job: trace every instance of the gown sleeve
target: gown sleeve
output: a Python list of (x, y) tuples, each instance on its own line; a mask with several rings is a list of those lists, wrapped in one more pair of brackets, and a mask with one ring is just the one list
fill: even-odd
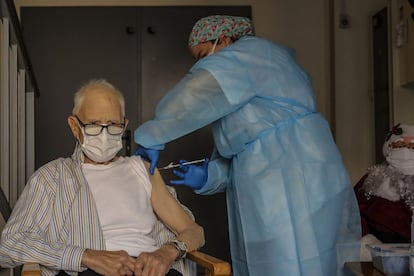
[(193, 191), (198, 194), (208, 195), (217, 193), (224, 192), (228, 184), (229, 180), (229, 175), (231, 160), (223, 157), (218, 153), (215, 148), (212, 155), (208, 167), (208, 177), (207, 182), (202, 188)]
[(213, 75), (204, 69), (195, 69), (190, 72), (174, 87), (170, 90), (157, 106), (156, 111), (155, 118), (146, 122), (136, 129), (134, 135), (134, 139), (136, 143), (147, 148), (156, 149), (160, 150), (164, 148), (165, 144), (205, 126), (219, 119), (236, 110), (250, 99), (249, 97), (243, 97), (237, 102), (230, 102)]

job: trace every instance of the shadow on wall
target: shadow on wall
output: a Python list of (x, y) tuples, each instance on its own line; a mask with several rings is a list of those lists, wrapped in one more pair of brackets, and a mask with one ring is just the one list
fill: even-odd
[(0, 213), (0, 234), (2, 232), (3, 228), (5, 225), (5, 221), (2, 215)]
[[(11, 274), (10, 269), (4, 269), (0, 267), (0, 276), (10, 276)], [(3, 217), (0, 212), (0, 233), (1, 233), (5, 225), (5, 221)]]

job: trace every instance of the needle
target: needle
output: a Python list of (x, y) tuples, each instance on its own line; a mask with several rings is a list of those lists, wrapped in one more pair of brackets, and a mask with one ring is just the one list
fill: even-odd
[(172, 162), (171, 162), (166, 166), (159, 168), (158, 169), (158, 170), (162, 170), (174, 168), (179, 167), (182, 165), (184, 166), (187, 165), (193, 164), (200, 163), (205, 161), (205, 159), (198, 159), (200, 160), (195, 160), (182, 163), (175, 164)]

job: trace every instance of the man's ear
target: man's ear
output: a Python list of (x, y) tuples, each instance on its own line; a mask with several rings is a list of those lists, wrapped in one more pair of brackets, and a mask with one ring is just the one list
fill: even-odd
[(72, 116), (68, 116), (67, 120), (69, 127), (70, 127), (73, 134), (75, 138), (76, 139), (80, 141), (81, 139), (80, 130), (76, 121), (77, 120), (74, 116), (70, 115)]
[(125, 125), (125, 130), (127, 128), (129, 121), (126, 117), (125, 119), (125, 123), (124, 121)]

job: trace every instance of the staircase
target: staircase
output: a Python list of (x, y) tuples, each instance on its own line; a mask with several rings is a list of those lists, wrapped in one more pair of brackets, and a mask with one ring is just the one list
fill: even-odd
[[(0, 0), (0, 230), (2, 230), (5, 222), (9, 218), (11, 211), (24, 187), (27, 179), (31, 175), (34, 170), (34, 97), (39, 95), (39, 91), (37, 85), (23, 40), (18, 19), (13, 0)], [(0, 267), (0, 275), (4, 275), (4, 270), (3, 274)]]

